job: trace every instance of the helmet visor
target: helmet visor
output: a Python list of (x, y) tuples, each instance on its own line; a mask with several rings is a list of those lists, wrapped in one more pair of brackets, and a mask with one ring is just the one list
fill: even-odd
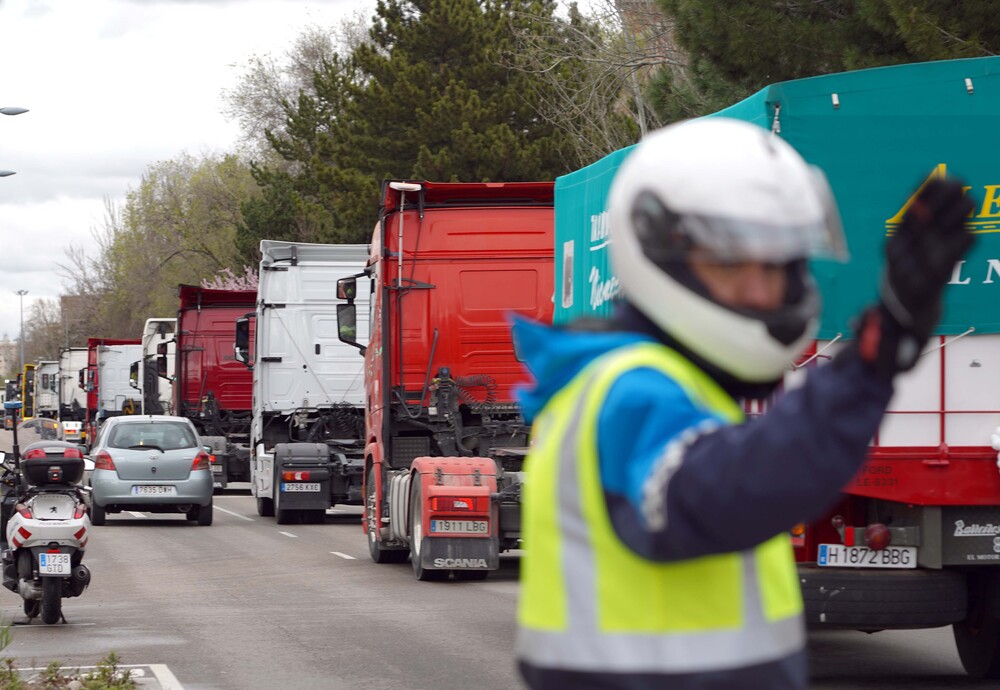
[(838, 216), (833, 223), (828, 219), (807, 223), (757, 223), (745, 220), (693, 215), (679, 216), (677, 229), (689, 243), (688, 248), (696, 247), (706, 251), (721, 262), (741, 262), (750, 261), (780, 264), (806, 258), (822, 258), (846, 261), (848, 256), (842, 228)]

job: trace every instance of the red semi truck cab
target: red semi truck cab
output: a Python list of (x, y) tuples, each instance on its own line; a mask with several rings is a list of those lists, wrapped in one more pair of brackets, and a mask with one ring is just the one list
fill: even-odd
[(79, 385), (86, 393), (87, 406), (84, 420), (82, 441), (89, 446), (93, 443), (101, 423), (105, 418), (125, 413), (135, 413), (139, 412), (136, 402), (132, 397), (128, 384), (128, 375), (131, 361), (138, 352), (137, 346), (142, 342), (137, 339), (89, 338), (87, 348), (87, 366), (79, 372)]
[(213, 448), (212, 469), (215, 488), (225, 488), (231, 481), (249, 481), (249, 435), (252, 405), (252, 372), (235, 359), (235, 340), (234, 325), (237, 319), (255, 310), (256, 290), (218, 290), (183, 284), (179, 288), (180, 305), (177, 313), (173, 403), (175, 414), (189, 418), (195, 425), (204, 443)]
[(445, 183), (392, 181), (384, 184), (381, 218), (375, 229), (365, 273), (373, 279), (369, 314), (357, 314), (353, 300), (356, 283), (350, 278), (338, 282), (340, 338), (353, 342), (358, 318), (369, 319), (370, 342), (357, 344), (364, 353), (367, 385), (364, 530), (375, 562), (404, 562), (409, 555), (418, 580), (439, 579), (452, 573), (461, 578), (482, 578), (499, 565), (499, 552), (519, 546), (521, 468), (530, 433), (516, 402), (515, 387), (528, 381), (528, 373), (515, 354), (509, 319), (512, 313), (551, 323), (553, 304), (553, 183)]

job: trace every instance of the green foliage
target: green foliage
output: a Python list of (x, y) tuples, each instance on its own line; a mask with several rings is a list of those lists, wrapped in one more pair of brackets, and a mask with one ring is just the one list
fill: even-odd
[(180, 284), (196, 284), (217, 274), (224, 268), (240, 268), (244, 265), (238, 247), (238, 230), (242, 222), (241, 207), (257, 188), (249, 167), (235, 155), (199, 159), (184, 156), (149, 166), (138, 188), (129, 191), (124, 207), (110, 211), (102, 244), (101, 263), (93, 280), (75, 280), (88, 288), (82, 294), (98, 295), (94, 313), (90, 315), (88, 335), (107, 337), (137, 337), (145, 320), (151, 316), (173, 315), (177, 309), (176, 287)]
[(302, 93), (294, 103), (286, 103), (287, 122), (282, 134), (268, 136), (274, 149), (285, 160), (285, 166), (254, 167), (254, 176), (263, 191), (243, 206), (244, 219), (236, 240), (245, 261), (262, 237), (321, 242), (366, 242), (377, 219), (381, 180), (392, 178), (444, 181), (509, 181), (548, 180), (571, 169), (572, 146), (564, 130), (538, 116), (536, 105), (546, 86), (534, 75), (509, 70), (500, 64), (499, 55), (514, 48), (514, 30), (531, 30), (538, 16), (552, 18), (556, 3), (545, 0), (379, 0), (368, 38), (345, 57), (329, 60), (315, 73), (314, 95)]
[(50, 662), (46, 668), (34, 677), (28, 680), (22, 679), (15, 665), (15, 660), (10, 658), (4, 659), (0, 668), (0, 690), (58, 690), (68, 688), (74, 683), (74, 687), (80, 687), (84, 690), (135, 690), (137, 684), (129, 670), (121, 668), (120, 657), (112, 650), (98, 664), (94, 671), (81, 673), (79, 669), (68, 671), (57, 661)]
[(995, 54), (1000, 47), (1000, 24), (994, 21), (995, 5), (987, 0), (808, 0), (799, 3), (785, 0), (660, 0), (663, 9), (676, 20), (677, 40), (690, 57), (689, 82), (680, 82), (668, 74), (661, 75), (655, 86), (657, 105), (667, 118), (703, 114), (747, 96), (770, 83), (827, 73), (902, 63), (970, 57)]

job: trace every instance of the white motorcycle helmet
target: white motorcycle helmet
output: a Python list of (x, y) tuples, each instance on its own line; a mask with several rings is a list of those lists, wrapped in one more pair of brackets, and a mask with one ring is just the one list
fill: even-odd
[[(809, 257), (847, 258), (839, 215), (826, 178), (781, 138), (755, 125), (727, 118), (711, 117), (670, 125), (644, 138), (619, 168), (609, 194), (611, 256), (614, 270), (628, 300), (658, 327), (704, 361), (739, 380), (751, 383), (775, 382), (804, 350), (817, 328), (820, 308), (819, 297), (807, 263)], [(775, 310), (737, 308), (717, 303), (689, 268), (688, 253), (696, 246), (721, 262), (759, 262), (786, 266), (788, 285), (783, 305)]]

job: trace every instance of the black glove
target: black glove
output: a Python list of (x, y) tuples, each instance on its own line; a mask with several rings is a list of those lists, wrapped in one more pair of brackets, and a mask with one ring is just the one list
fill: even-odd
[(974, 204), (964, 196), (962, 185), (957, 181), (936, 179), (927, 183), (907, 211), (896, 233), (886, 242), (886, 264), (880, 288), (880, 303), (863, 314), (858, 328), (857, 348), (862, 359), (872, 364), (880, 377), (891, 378), (898, 373), (912, 368), (940, 318), (942, 294), (956, 264), (973, 244), (973, 237), (965, 224)]

